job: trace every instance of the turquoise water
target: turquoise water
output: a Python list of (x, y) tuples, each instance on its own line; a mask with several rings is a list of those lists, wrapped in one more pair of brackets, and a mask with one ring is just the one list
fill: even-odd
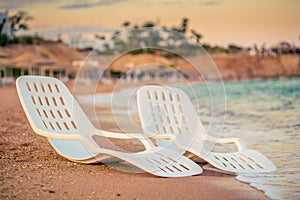
[[(277, 172), (255, 175), (241, 175), (237, 176), (238, 180), (249, 183), (253, 186), (265, 192), (266, 195), (272, 199), (300, 199), (300, 79), (270, 80), (225, 83), (227, 105), (225, 109), (226, 116), (224, 119), (224, 112), (220, 111), (214, 118), (219, 118), (214, 125), (222, 126), (222, 136), (227, 137), (239, 137), (246, 143), (248, 147), (259, 151), (266, 155), (278, 168)], [(207, 125), (211, 115), (211, 103), (206, 86), (197, 84), (192, 87), (197, 93), (199, 105), (199, 114), (203, 122)]]

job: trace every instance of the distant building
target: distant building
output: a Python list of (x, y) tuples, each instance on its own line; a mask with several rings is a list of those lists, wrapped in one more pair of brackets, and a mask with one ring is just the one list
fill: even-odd
[(5, 12), (0, 12), (0, 27), (2, 27), (1, 30), (1, 34), (7, 35), (9, 38), (12, 34), (11, 27), (10, 25), (8, 13), (8, 10), (3, 11)]
[(84, 84), (94, 84), (99, 82), (100, 81), (103, 83), (109, 83), (111, 82), (110, 77), (110, 75), (105, 69), (99, 62), (98, 60), (88, 59), (90, 60), (81, 61), (83, 60), (76, 60), (72, 62), (73, 68), (75, 72), (76, 70), (76, 79), (77, 83)]
[(128, 83), (134, 83), (152, 81), (153, 81), (176, 82), (181, 81), (184, 79), (184, 74), (181, 72), (170, 67), (165, 66), (157, 64), (149, 64), (142, 66), (135, 66), (131, 63), (128, 63), (124, 66), (130, 66), (131, 70), (125, 71), (127, 72), (122, 75), (121, 80)]

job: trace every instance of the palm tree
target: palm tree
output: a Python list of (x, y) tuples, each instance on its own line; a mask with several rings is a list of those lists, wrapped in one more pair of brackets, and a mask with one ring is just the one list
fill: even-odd
[(151, 21), (146, 21), (143, 25), (143, 27), (150, 28), (150, 27), (154, 27), (155, 25), (155, 23)]
[(28, 14), (27, 12), (23, 11), (18, 11), (17, 13), (10, 17), (9, 16), (9, 21), (11, 25), (11, 31), (13, 36), (14, 34), (14, 33), (20, 30), (28, 30), (29, 28), (27, 22), (28, 21), (33, 20), (33, 17)]
[(101, 40), (105, 40), (107, 38), (105, 36), (96, 34), (93, 36), (97, 39)]
[(125, 22), (124, 21), (122, 25), (125, 29), (129, 27), (131, 23), (127, 20)]
[(189, 20), (188, 18), (183, 18), (182, 21), (181, 27), (181, 31), (182, 33), (186, 33)]
[(194, 30), (191, 30), (191, 32), (196, 38), (197, 43), (200, 43), (200, 39), (204, 37), (199, 33)]

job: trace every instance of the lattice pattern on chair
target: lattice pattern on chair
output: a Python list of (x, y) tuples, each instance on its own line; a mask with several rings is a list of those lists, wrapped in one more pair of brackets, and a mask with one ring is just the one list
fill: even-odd
[(191, 168), (179, 160), (175, 160), (175, 158), (173, 158), (169, 157), (164, 154), (157, 152), (153, 154), (155, 155), (149, 156), (144, 156), (139, 160), (143, 163), (145, 162), (152, 166), (151, 167), (151, 168), (160, 170), (160, 173), (173, 174), (183, 173), (187, 172), (191, 170)]
[(147, 94), (149, 101), (151, 112), (154, 121), (156, 132), (162, 132), (165, 134), (172, 134), (177, 135), (177, 134), (181, 135), (185, 132), (189, 133), (189, 128), (187, 125), (187, 121), (183, 114), (183, 110), (180, 103), (181, 101), (180, 96), (175, 94), (170, 91), (149, 91), (148, 89)]
[(265, 170), (266, 166), (264, 165), (262, 160), (257, 158), (261, 158), (261, 155), (257, 155), (258, 153), (259, 152), (248, 150), (244, 152), (228, 153), (212, 153), (208, 155), (207, 154), (207, 158), (214, 162), (218, 164), (218, 166), (222, 166), (223, 170), (232, 171), (246, 171), (244, 170), (256, 172), (257, 171)]
[(36, 119), (40, 119), (41, 126), (39, 127), (51, 132), (52, 131), (56, 133), (62, 133), (66, 134), (71, 132), (73, 134), (77, 132), (77, 125), (74, 119), (72, 107), (73, 107), (72, 102), (66, 101), (64, 96), (68, 95), (63, 93), (60, 87), (57, 83), (48, 83), (44, 81), (40, 82), (36, 80), (34, 81), (26, 81), (26, 88), (28, 92), (27, 94), (30, 95), (30, 102), (25, 103), (32, 103), (34, 108)]
[[(155, 86), (146, 86), (139, 88), (137, 94), (138, 106), (142, 127), (145, 133), (156, 140), (158, 145), (163, 144), (159, 141), (163, 136), (157, 137), (156, 134), (163, 135), (168, 135), (173, 134), (177, 137), (169, 137), (169, 140), (175, 143), (177, 148), (188, 151), (207, 161), (212, 165), (220, 169), (236, 173), (263, 172), (273, 171), (277, 168), (272, 162), (259, 152), (247, 149), (237, 138), (231, 138), (227, 139), (221, 138), (214, 138), (206, 134), (205, 130), (188, 96), (181, 90), (174, 88)], [(207, 150), (203, 147), (206, 141), (221, 143), (235, 143), (240, 151), (236, 152), (228, 153), (218, 152), (212, 152)], [(178, 119), (179, 123), (175, 120), (174, 116)], [(178, 127), (180, 128), (181, 132), (177, 131)], [(150, 112), (146, 109), (150, 107)]]
[[(191, 114), (197, 115), (194, 110), (190, 109), (184, 109), (182, 105), (188, 100), (186, 96), (182, 96), (178, 94), (174, 88), (170, 89), (170, 88), (146, 86), (138, 90), (138, 104), (140, 116), (143, 128), (146, 133), (150, 136), (160, 134), (162, 135), (167, 134), (174, 135), (178, 143), (183, 146), (190, 146), (195, 143), (193, 141), (198, 133), (203, 127), (194, 121), (198, 119), (190, 120), (186, 117)], [(158, 140), (157, 142), (165, 146), (168, 143)], [(151, 89), (146, 89), (149, 87)]]

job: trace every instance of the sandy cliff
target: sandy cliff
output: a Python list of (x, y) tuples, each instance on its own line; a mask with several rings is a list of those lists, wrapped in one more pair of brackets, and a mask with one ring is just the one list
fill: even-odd
[(300, 56), (294, 55), (282, 55), (278, 57), (263, 57), (261, 58), (244, 54), (215, 54), (211, 56), (218, 67), (222, 75), (225, 80), (245, 79), (264, 78), (270, 78), (289, 77), (300, 76)]
[[(283, 55), (276, 57), (261, 57), (251, 56), (245, 53), (238, 54), (210, 54), (213, 60), (217, 66), (224, 80), (230, 81), (235, 80), (241, 80), (261, 78), (270, 78), (289, 77), (300, 76), (300, 55)], [(11, 45), (3, 47), (0, 47), (0, 67), (4, 67), (8, 66), (13, 67), (24, 67), (29, 66), (35, 63), (51, 61), (65, 68), (68, 74), (73, 74), (77, 71), (72, 66), (72, 61), (77, 60), (83, 60), (86, 56), (88, 52), (82, 53), (66, 45), (56, 43), (54, 44), (32, 45)], [(147, 63), (159, 63), (168, 66), (176, 66), (176, 69), (188, 74), (193, 71), (193, 66), (185, 60), (179, 57), (166, 58), (158, 54), (143, 54), (135, 55), (127, 54), (122, 56), (112, 63), (110, 67), (116, 70), (124, 72), (129, 70), (137, 66)], [(129, 69), (128, 66), (132, 66)]]

